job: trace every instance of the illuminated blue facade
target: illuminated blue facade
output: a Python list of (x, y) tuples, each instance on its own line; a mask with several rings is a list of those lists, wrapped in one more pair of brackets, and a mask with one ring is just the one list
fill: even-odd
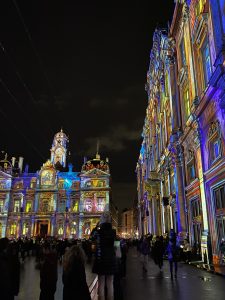
[(20, 236), (55, 236), (61, 238), (87, 238), (92, 230), (96, 225), (102, 212), (109, 209), (110, 193), (110, 177), (108, 159), (102, 161), (99, 154), (92, 160), (85, 161), (80, 172), (74, 172), (72, 164), (66, 164), (68, 139), (65, 133), (61, 130), (54, 138), (51, 150), (51, 159), (44, 163), (40, 170), (35, 173), (29, 173), (27, 168), (23, 169), (23, 158), (19, 158), (18, 164), (14, 157), (10, 162), (6, 155), (0, 162), (0, 237), (16, 238)]

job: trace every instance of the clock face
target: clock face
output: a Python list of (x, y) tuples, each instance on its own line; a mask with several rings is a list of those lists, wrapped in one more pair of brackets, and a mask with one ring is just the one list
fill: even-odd
[(57, 140), (58, 143), (61, 144), (61, 140)]

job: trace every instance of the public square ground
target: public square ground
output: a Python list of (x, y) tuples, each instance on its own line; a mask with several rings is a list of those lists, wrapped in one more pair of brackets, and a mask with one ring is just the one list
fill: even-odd
[[(143, 273), (138, 255), (135, 248), (129, 250), (127, 265), (127, 276), (122, 281), (124, 300), (146, 300), (150, 299), (155, 300), (225, 300), (225, 278), (221, 276), (199, 269), (193, 266), (182, 263), (178, 263), (178, 275), (176, 279), (171, 280), (169, 269), (168, 262), (164, 260), (163, 272), (160, 272), (158, 268), (152, 260), (148, 261), (148, 273)], [(39, 270), (35, 269), (35, 262), (33, 257), (28, 257), (21, 269), (21, 283), (19, 296), (14, 299), (19, 300), (38, 300), (40, 291), (39, 286)], [(55, 296), (55, 300), (62, 300), (62, 266), (59, 264), (58, 273), (58, 277), (57, 290)], [(89, 283), (94, 280), (95, 276), (90, 270), (90, 265), (87, 265), (86, 269), (87, 281)]]

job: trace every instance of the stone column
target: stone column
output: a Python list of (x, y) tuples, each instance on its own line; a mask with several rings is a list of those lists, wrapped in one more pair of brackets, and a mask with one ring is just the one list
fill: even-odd
[(201, 243), (202, 259), (205, 263), (209, 264), (209, 253), (208, 246), (209, 240), (208, 233), (209, 226), (208, 222), (207, 207), (205, 189), (204, 175), (203, 164), (203, 155), (202, 153), (204, 145), (202, 143), (201, 138), (200, 125), (198, 120), (196, 120), (193, 125), (194, 125), (195, 131), (195, 136), (194, 140), (195, 144), (195, 154), (198, 171), (200, 189), (201, 201), (202, 210), (203, 224), (203, 230), (201, 238)]

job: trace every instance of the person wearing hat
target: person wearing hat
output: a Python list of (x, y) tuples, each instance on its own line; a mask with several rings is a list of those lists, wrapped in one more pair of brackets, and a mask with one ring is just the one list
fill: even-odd
[[(98, 274), (98, 292), (99, 300), (105, 299), (105, 291), (107, 291), (107, 299), (114, 300), (113, 278), (116, 270), (116, 259), (114, 246), (114, 242), (116, 239), (116, 231), (112, 228), (111, 219), (111, 214), (108, 212), (103, 212), (100, 219), (100, 225), (95, 235), (96, 241), (96, 246), (95, 259), (93, 267), (93, 272)], [(105, 287), (106, 284), (106, 289)]]

